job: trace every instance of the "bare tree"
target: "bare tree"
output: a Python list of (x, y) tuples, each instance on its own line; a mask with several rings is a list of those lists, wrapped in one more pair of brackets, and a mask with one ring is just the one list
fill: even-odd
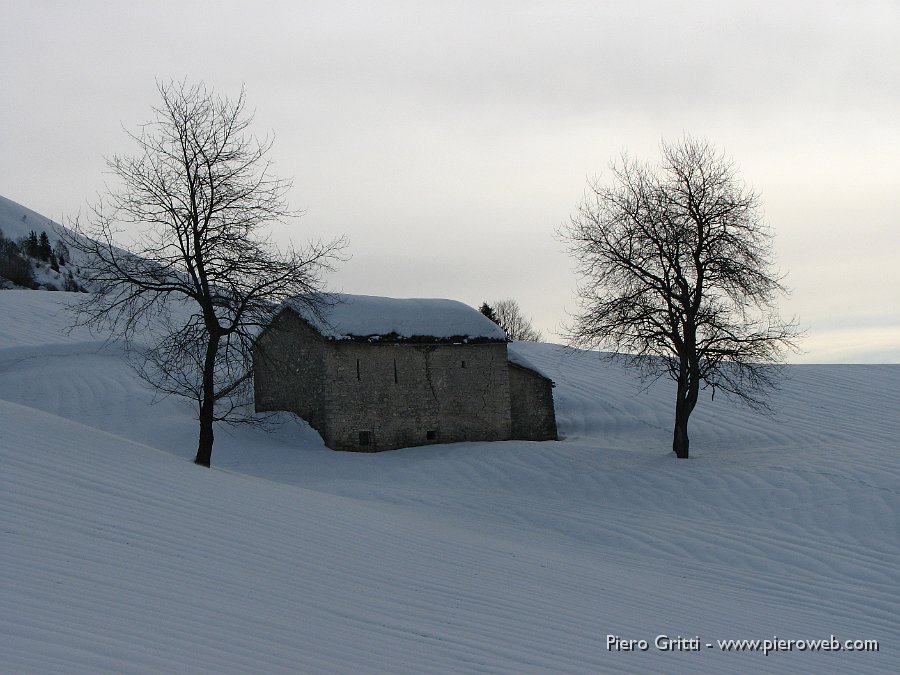
[[(218, 96), (203, 85), (157, 84), (162, 100), (153, 120), (129, 135), (139, 148), (135, 156), (113, 156), (106, 163), (121, 185), (93, 205), (87, 224), (66, 239), (66, 246), (83, 253), (83, 271), (94, 293), (77, 307), (81, 325), (106, 325), (136, 353), (139, 373), (163, 392), (187, 397), (195, 402), (200, 427), (196, 464), (210, 466), (214, 422), (249, 420), (236, 412), (244, 410), (252, 392), (251, 346), (257, 332), (270, 321), (278, 304), (287, 297), (302, 296), (313, 302), (322, 288), (322, 274), (332, 268), (346, 242), (342, 239), (312, 242), (300, 249), (279, 250), (262, 233), (263, 227), (299, 216), (288, 208), (285, 198), (292, 183), (272, 176), (267, 155), (272, 143), (248, 134), (253, 115), (246, 114), (244, 92), (234, 101)], [(119, 237), (127, 229), (130, 244)]]
[(780, 319), (775, 308), (776, 298), (786, 292), (781, 277), (772, 271), (771, 235), (763, 221), (758, 194), (742, 185), (731, 162), (706, 141), (686, 137), (679, 143), (661, 145), (662, 162), (656, 168), (624, 157), (611, 167), (611, 184), (590, 181), (585, 200), (561, 232), (578, 264), (580, 309), (568, 336), (575, 345), (607, 348), (649, 377), (669, 376), (677, 383), (673, 450), (680, 459), (689, 457), (688, 422), (702, 388), (719, 389), (757, 408), (767, 408), (765, 392), (776, 384), (785, 349), (795, 349), (799, 332), (796, 322)]
[(480, 309), (482, 313), (500, 326), (507, 334), (508, 339), (512, 341), (528, 341), (539, 342), (542, 337), (541, 333), (533, 327), (531, 318), (525, 316), (517, 301), (511, 298), (501, 299), (489, 304), (484, 302)]

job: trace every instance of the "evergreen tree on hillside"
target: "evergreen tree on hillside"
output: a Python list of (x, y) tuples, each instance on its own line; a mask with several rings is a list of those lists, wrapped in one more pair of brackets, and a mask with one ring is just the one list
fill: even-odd
[(0, 279), (7, 279), (15, 285), (33, 289), (35, 282), (31, 265), (27, 258), (23, 256), (20, 246), (13, 241), (6, 238), (0, 229)]
[(52, 254), (52, 248), (48, 237), (46, 231), (42, 231), (38, 239), (37, 249), (37, 253), (36, 257), (45, 262), (50, 261)]
[(20, 240), (20, 250), (27, 256), (37, 258), (39, 247), (38, 237), (35, 231), (31, 230), (28, 235)]

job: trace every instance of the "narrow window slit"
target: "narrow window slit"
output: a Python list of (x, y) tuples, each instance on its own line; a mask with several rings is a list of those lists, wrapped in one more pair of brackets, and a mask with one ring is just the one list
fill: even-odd
[(361, 379), (360, 374), (360, 362), (358, 358), (356, 361), (356, 376), (358, 381), (362, 380)]
[(398, 374), (396, 360), (395, 358), (393, 362), (394, 376), (394, 382), (398, 384)]

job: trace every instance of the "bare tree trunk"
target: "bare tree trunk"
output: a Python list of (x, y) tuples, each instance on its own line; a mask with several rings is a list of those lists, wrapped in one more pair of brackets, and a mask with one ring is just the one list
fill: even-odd
[(675, 421), (673, 439), (673, 449), (678, 459), (685, 459), (689, 457), (689, 448), (688, 423), (690, 412), (687, 406), (688, 384), (684, 379), (679, 379), (677, 389), (677, 397), (675, 409)]
[(211, 462), (211, 456), (214, 438), (213, 428), (215, 407), (214, 372), (219, 340), (218, 334), (212, 333), (207, 344), (204, 364), (202, 400), (200, 404), (199, 417), (200, 428), (198, 449), (194, 464), (209, 467)]
[(675, 414), (675, 422), (673, 438), (673, 449), (678, 459), (688, 459), (689, 453), (688, 423), (690, 416), (698, 401), (700, 382), (700, 372), (698, 360), (689, 356), (682, 361), (677, 382), (677, 396)]

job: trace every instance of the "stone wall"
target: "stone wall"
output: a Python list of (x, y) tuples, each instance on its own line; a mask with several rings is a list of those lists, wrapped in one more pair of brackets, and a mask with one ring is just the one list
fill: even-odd
[(323, 337), (292, 311), (283, 311), (262, 334), (255, 345), (253, 353), (254, 373), (254, 393), (256, 410), (260, 412), (284, 410), (290, 411), (305, 419), (317, 430), (322, 431), (324, 422), (325, 382), (325, 356), (326, 344)]
[(326, 410), (323, 436), (328, 447), (345, 450), (376, 451), (435, 443), (464, 441), (509, 439), (511, 434), (509, 373), (505, 343), (465, 344), (362, 343), (347, 341), (334, 341), (326, 344)]
[(552, 389), (552, 382), (534, 371), (510, 362), (509, 369), (511, 426), (511, 438), (523, 440), (558, 440)]
[(348, 340), (327, 340), (292, 311), (285, 311), (262, 333), (254, 349), (254, 379), (256, 410), (263, 411), (290, 410), (307, 421), (321, 433), (327, 447), (340, 450), (375, 451), (437, 443), (515, 439), (548, 440), (557, 438), (552, 389), (548, 379), (527, 368), (508, 362), (506, 343), (498, 342), (466, 344), (367, 342)]

